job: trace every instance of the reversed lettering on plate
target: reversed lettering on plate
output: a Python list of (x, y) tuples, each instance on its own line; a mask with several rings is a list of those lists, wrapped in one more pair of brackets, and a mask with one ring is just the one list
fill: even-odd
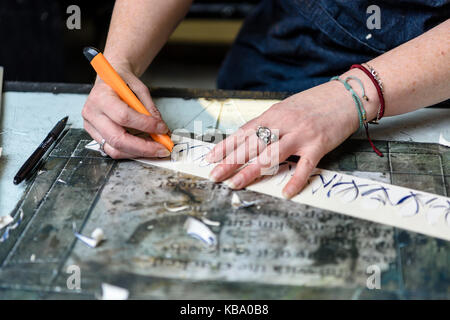
[[(450, 198), (420, 191), (362, 178), (341, 173), (317, 168), (310, 177), (308, 183), (300, 193), (291, 199), (292, 201), (343, 214), (416, 232), (450, 241)], [(137, 161), (176, 171), (195, 175), (207, 179), (214, 165), (205, 161), (205, 155), (212, 149), (213, 144), (193, 139), (179, 137), (173, 151), (176, 156), (171, 159), (137, 159)], [(282, 189), (295, 171), (297, 163), (289, 162), (282, 162), (272, 176), (266, 176), (247, 187), (247, 189), (282, 199)]]
[[(96, 227), (102, 227), (108, 240), (94, 250), (78, 243), (71, 257), (83, 257), (82, 261), (77, 261), (81, 266), (92, 263), (112, 271), (121, 271), (151, 276), (182, 279), (249, 282), (286, 285), (332, 286), (351, 287), (365, 284), (367, 279), (366, 268), (371, 265), (378, 265), (383, 272), (397, 259), (394, 247), (394, 228), (356, 219), (339, 214), (249, 191), (239, 191), (239, 197), (244, 201), (260, 200), (257, 204), (248, 208), (236, 209), (231, 204), (232, 191), (224, 186), (196, 177), (151, 166), (143, 166), (135, 162), (120, 162), (106, 185), (85, 229), (88, 234)], [(187, 234), (183, 226), (189, 216), (201, 221), (204, 217), (219, 224), (209, 226), (217, 237), (217, 245), (209, 246)]]

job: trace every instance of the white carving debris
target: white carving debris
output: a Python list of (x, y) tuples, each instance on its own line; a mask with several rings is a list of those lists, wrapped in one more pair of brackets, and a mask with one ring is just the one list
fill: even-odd
[(260, 201), (254, 200), (256, 201), (241, 201), (241, 200), (237, 194), (238, 193), (233, 193), (231, 201), (233, 208), (238, 209), (250, 207), (258, 203)]
[(97, 228), (92, 232), (91, 237), (94, 239), (99, 243), (104, 240), (104, 233), (102, 229), (101, 228)]
[(11, 223), (14, 219), (9, 215), (5, 216), (0, 217), (0, 230), (2, 229)]
[(102, 300), (127, 300), (129, 296), (129, 291), (126, 289), (120, 287), (105, 283), (102, 283)]
[(202, 222), (206, 224), (206, 225), (217, 226), (215, 227), (220, 226), (220, 222), (216, 221), (213, 221), (208, 219), (204, 217), (201, 217)]
[(97, 228), (92, 232), (91, 237), (89, 237), (85, 236), (77, 232), (74, 233), (75, 237), (76, 237), (81, 241), (90, 247), (93, 248), (97, 247), (104, 239), (104, 233), (102, 229), (101, 228)]
[(207, 244), (211, 246), (215, 245), (217, 243), (217, 239), (215, 234), (203, 223), (189, 216), (184, 225), (184, 228), (187, 232), (187, 234), (202, 241)]
[(439, 144), (443, 145), (444, 146), (450, 147), (450, 141), (445, 138), (442, 132), (440, 134), (439, 140)]
[(187, 205), (178, 207), (170, 207), (166, 204), (168, 203), (164, 203), (164, 207), (169, 211), (172, 212), (179, 212), (184, 210), (189, 209), (190, 206)]

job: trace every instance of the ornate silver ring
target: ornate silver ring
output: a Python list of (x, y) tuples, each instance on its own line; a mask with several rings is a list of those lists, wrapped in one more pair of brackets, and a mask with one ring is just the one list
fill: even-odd
[(257, 137), (261, 140), (267, 145), (278, 140), (278, 138), (274, 133), (273, 134), (269, 128), (261, 126), (258, 126), (256, 132)]

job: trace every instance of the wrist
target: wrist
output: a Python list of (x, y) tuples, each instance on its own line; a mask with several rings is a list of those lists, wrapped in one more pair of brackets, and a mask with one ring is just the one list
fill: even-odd
[[(137, 76), (136, 75), (131, 64), (125, 59), (116, 58), (114, 57), (110, 58), (109, 56), (105, 55), (105, 57), (107, 60), (118, 74), (123, 78), (127, 78), (128, 75), (131, 74), (135, 76)], [(103, 82), (103, 80), (98, 76), (97, 75), (95, 82), (95, 84)]]
[[(369, 135), (368, 123), (376, 119), (377, 122), (384, 113), (384, 99), (381, 86), (380, 81), (376, 76), (376, 73), (368, 71), (365, 67), (358, 65), (353, 65), (350, 70), (342, 75), (343, 79), (335, 78), (340, 81), (351, 94), (357, 108), (360, 119), (360, 127), (364, 124), (366, 131), (367, 138), (373, 150), (378, 156), (383, 157), (383, 153), (375, 146)], [(354, 89), (351, 81), (356, 82), (359, 86), (360, 93), (356, 93), (356, 88)], [(364, 75), (360, 75), (361, 72)]]
[(140, 69), (138, 68), (137, 63), (133, 62), (133, 60), (128, 57), (126, 53), (119, 49), (111, 49), (107, 46), (104, 51), (104, 55), (111, 65), (115, 68), (117, 72), (131, 73), (138, 77), (141, 75)]
[(378, 93), (376, 88), (369, 77), (362, 71), (358, 69), (351, 69), (345, 73), (340, 76), (341, 79), (345, 79), (350, 76), (353, 76), (357, 78), (361, 81), (364, 88), (364, 93), (369, 100), (363, 99), (363, 95), (362, 91), (360, 87), (356, 81), (350, 79), (349, 83), (360, 98), (366, 112), (367, 120), (370, 121), (376, 119), (380, 106), (380, 101)]
[(114, 58), (110, 58), (107, 56), (105, 56), (109, 62), (118, 73), (131, 73), (135, 75), (136, 75), (136, 73), (132, 64), (126, 59)]
[(344, 86), (340, 82), (336, 81), (330, 81), (325, 84), (329, 93), (331, 100), (330, 102), (335, 105), (334, 109), (336, 110), (336, 120), (346, 125), (343, 127), (349, 131), (345, 133), (349, 136), (358, 130), (360, 124), (359, 115), (355, 103), (350, 92), (348, 92)]

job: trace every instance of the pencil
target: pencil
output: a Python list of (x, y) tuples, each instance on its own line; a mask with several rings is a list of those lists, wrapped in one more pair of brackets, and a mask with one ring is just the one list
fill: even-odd
[[(125, 103), (139, 113), (151, 116), (151, 114), (124, 81), (107, 60), (101, 52), (92, 47), (85, 47), (83, 53), (95, 70), (98, 76), (114, 90)], [(163, 145), (171, 152), (173, 148), (174, 144), (173, 142), (167, 134), (159, 134), (149, 133), (153, 140)]]

